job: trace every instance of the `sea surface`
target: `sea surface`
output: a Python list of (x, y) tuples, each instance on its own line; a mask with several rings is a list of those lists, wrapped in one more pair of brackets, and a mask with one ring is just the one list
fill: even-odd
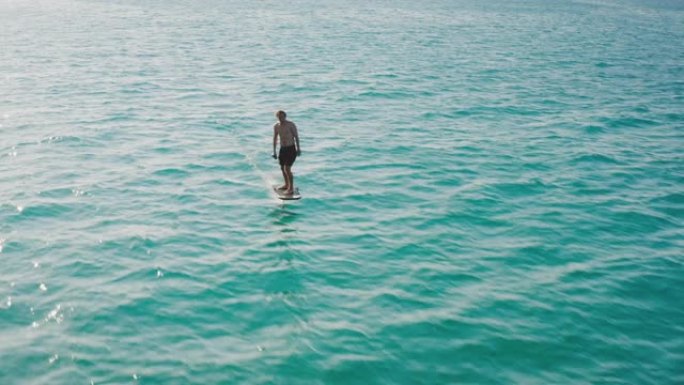
[[(0, 0), (0, 385), (159, 384), (655, 384), (684, 384), (684, 3), (679, 1), (595, 0), (363, 0), (238, 1), (234, 0)], [(300, 130), (302, 152), (293, 169), (303, 200), (283, 204), (270, 189), (281, 180), (277, 162), (270, 157), (275, 110), (284, 109)]]

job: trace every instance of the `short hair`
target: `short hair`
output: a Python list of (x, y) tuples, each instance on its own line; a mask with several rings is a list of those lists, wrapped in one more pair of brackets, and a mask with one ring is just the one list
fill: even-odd
[(287, 116), (286, 112), (282, 110), (278, 110), (276, 113), (276, 116), (279, 116), (281, 113), (284, 117), (288, 117)]

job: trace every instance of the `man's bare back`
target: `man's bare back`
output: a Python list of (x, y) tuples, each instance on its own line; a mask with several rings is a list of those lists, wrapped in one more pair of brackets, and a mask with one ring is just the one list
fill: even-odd
[(281, 147), (286, 147), (291, 146), (295, 144), (295, 139), (298, 135), (296, 125), (292, 122), (286, 120), (282, 122), (278, 122), (274, 125), (274, 129), (277, 133), (279, 137)]

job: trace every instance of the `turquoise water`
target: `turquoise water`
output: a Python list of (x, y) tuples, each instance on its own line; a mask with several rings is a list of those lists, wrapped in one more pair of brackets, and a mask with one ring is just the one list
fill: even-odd
[[(235, 1), (1, 1), (0, 8), (0, 384), (684, 384), (684, 7), (673, 1), (349, 1), (241, 2)], [(303, 200), (282, 205), (269, 190), (281, 177), (270, 152), (273, 111), (282, 108), (299, 125), (303, 152), (293, 169)]]

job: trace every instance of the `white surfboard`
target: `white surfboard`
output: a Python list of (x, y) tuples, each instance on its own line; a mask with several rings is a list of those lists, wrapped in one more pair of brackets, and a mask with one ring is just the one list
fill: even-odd
[(273, 185), (273, 190), (276, 194), (279, 199), (284, 200), (297, 200), (301, 199), (301, 196), (297, 187), (294, 188), (293, 194), (287, 194), (286, 195), (285, 190), (279, 190), (277, 185)]

